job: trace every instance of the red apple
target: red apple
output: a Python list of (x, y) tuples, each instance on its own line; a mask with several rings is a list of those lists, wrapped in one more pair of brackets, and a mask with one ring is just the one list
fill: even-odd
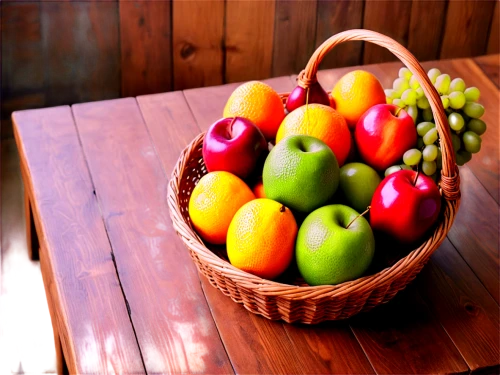
[(318, 82), (314, 82), (309, 88), (309, 97), (307, 97), (307, 90), (299, 85), (297, 85), (293, 91), (288, 96), (286, 104), (286, 108), (288, 112), (292, 112), (293, 110), (306, 104), (306, 102), (309, 104), (316, 103), (325, 105), (330, 106), (330, 99), (327, 93)]
[(394, 105), (384, 104), (378, 104), (367, 110), (358, 121), (355, 128), (355, 140), (358, 152), (361, 158), (364, 162), (380, 172), (395, 164), (399, 164), (405, 151), (415, 147), (417, 140), (417, 132), (412, 117), (404, 110)]
[(251, 121), (245, 118), (239, 117), (234, 117), (230, 118), (222, 118), (211, 125), (206, 134), (204, 139), (202, 152), (204, 161), (208, 171), (226, 171), (234, 174), (243, 179), (247, 177), (254, 169), (260, 156), (265, 152), (267, 152), (268, 146), (263, 134), (257, 126)]
[(431, 178), (419, 173), (415, 183), (417, 172), (409, 170), (401, 170), (386, 177), (376, 189), (371, 202), (370, 217), (370, 223), (373, 230), (388, 234), (403, 243), (411, 243), (421, 238), (437, 220), (441, 207), (441, 197), (437, 185)]

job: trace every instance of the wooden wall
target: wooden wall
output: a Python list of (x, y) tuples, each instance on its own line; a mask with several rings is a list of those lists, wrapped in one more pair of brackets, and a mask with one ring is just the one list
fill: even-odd
[[(363, 1), (201, 0), (151, 1), (37, 2), (1, 2), (2, 71), (1, 80), (2, 120), (7, 120), (13, 110), (137, 95), (298, 73), (303, 68), (316, 47), (333, 34), (350, 28), (366, 28), (381, 32), (394, 38), (407, 47), (422, 61), (436, 59), (479, 55), (499, 52), (499, 6), (497, 1), (414, 0), (394, 1), (367, 0)], [(395, 60), (388, 52), (374, 45), (353, 42), (338, 47), (323, 62), (322, 69)]]

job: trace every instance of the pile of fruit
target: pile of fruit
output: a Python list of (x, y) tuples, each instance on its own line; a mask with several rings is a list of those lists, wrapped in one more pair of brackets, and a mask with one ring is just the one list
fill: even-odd
[[(281, 97), (270, 87), (262, 82), (252, 81), (239, 86), (229, 97), (221, 119), (212, 124), (204, 138), (202, 154), (208, 173), (200, 179), (191, 193), (188, 210), (191, 221), (198, 234), (207, 243), (226, 246), (228, 259), (233, 266), (263, 278), (274, 279), (294, 266), (308, 285), (333, 285), (358, 278), (366, 273), (372, 263), (379, 237), (410, 246), (417, 245), (426, 238), (437, 222), (441, 209), (441, 197), (437, 183), (441, 160), (440, 143), (428, 101), (415, 78), (408, 69), (402, 67), (392, 89), (385, 91), (375, 75), (358, 69), (345, 75), (335, 84), (330, 96), (316, 82), (306, 89), (299, 85), (289, 96), (284, 110)], [(465, 82), (431, 68), (429, 76), (442, 97), (452, 132), (454, 147), (459, 165), (465, 164), (480, 147), (480, 136), (487, 128), (480, 118), (485, 109), (478, 103), (479, 89), (465, 87)]]

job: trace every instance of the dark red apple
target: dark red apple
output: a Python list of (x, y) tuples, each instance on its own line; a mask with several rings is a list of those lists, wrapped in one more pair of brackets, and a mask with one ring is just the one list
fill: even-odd
[(251, 121), (245, 118), (239, 117), (223, 118), (211, 125), (206, 134), (204, 139), (202, 152), (204, 161), (208, 171), (226, 171), (234, 174), (243, 179), (247, 177), (254, 169), (260, 156), (265, 152), (267, 152), (268, 146), (263, 134), (257, 126)]
[(292, 112), (293, 110), (306, 104), (306, 102), (309, 104), (316, 103), (325, 105), (330, 106), (330, 99), (327, 93), (318, 82), (314, 82), (309, 88), (309, 96), (307, 99), (307, 89), (297, 85), (287, 98), (286, 106), (287, 112)]
[(409, 149), (414, 148), (417, 142), (417, 132), (412, 117), (404, 110), (394, 105), (384, 104), (378, 104), (367, 110), (358, 121), (355, 128), (355, 141), (359, 155), (364, 162), (380, 172), (395, 164), (400, 164), (403, 154)]
[(411, 243), (421, 238), (437, 220), (441, 207), (441, 197), (437, 185), (431, 178), (419, 173), (415, 182), (417, 172), (409, 170), (401, 170), (386, 177), (376, 189), (372, 199), (370, 213), (370, 223), (373, 230), (388, 234), (402, 243)]

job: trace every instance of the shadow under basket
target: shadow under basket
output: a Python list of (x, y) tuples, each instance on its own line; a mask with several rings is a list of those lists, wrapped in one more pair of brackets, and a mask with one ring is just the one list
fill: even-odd
[[(170, 214), (175, 230), (189, 250), (190, 254), (198, 269), (209, 281), (215, 287), (234, 301), (242, 304), (247, 310), (273, 320), (281, 319), (289, 323), (296, 322), (314, 324), (329, 320), (345, 319), (363, 311), (367, 311), (378, 305), (389, 301), (401, 290), (417, 276), (432, 254), (442, 243), (452, 225), (458, 209), (460, 200), (459, 177), (446, 116), (439, 95), (416, 59), (409, 51), (393, 40), (381, 34), (367, 30), (349, 30), (333, 36), (324, 42), (315, 52), (304, 70), (299, 76), (299, 84), (307, 85), (314, 82), (318, 66), (322, 58), (335, 46), (345, 41), (360, 40), (371, 42), (386, 48), (398, 57), (417, 78), (430, 103), (440, 138), (443, 162), (439, 185), (442, 198), (442, 210), (439, 220), (427, 240), (415, 249), (404, 251), (403, 255), (396, 261), (372, 271), (370, 275), (337, 285), (309, 286), (302, 281), (293, 270), (286, 275), (275, 281), (264, 279), (235, 268), (227, 260), (224, 247), (208, 247), (198, 235), (191, 224), (188, 211), (189, 200), (191, 193), (201, 177), (207, 173), (202, 156), (204, 133), (200, 134), (182, 151), (169, 182), (168, 199)], [(285, 93), (280, 95), (284, 102), (289, 94)], [(379, 245), (376, 252), (380, 252)]]

